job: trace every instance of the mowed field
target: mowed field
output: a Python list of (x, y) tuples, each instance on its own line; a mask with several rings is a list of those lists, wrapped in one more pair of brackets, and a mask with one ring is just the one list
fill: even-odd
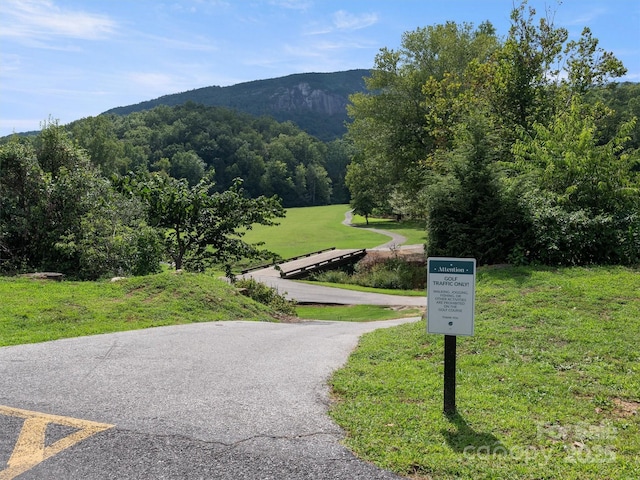
[(266, 248), (284, 258), (288, 258), (328, 248), (349, 249), (371, 248), (387, 242), (389, 237), (360, 228), (349, 227), (342, 224), (346, 213), (351, 208), (347, 205), (332, 205), (317, 207), (291, 208), (287, 209), (286, 218), (278, 219), (279, 225), (266, 227), (257, 224), (252, 230), (247, 231), (244, 238), (248, 243), (264, 242)]

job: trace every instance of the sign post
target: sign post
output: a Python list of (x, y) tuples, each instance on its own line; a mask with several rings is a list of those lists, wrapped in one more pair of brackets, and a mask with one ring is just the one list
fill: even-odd
[(430, 257), (427, 261), (428, 282), (427, 293), (428, 297), (427, 306), (427, 333), (444, 334), (444, 413), (448, 415), (455, 414), (456, 410), (455, 393), (456, 385), (456, 340), (458, 335), (467, 336), (472, 336), (474, 332), (475, 286), (476, 264), (475, 259), (464, 258)]

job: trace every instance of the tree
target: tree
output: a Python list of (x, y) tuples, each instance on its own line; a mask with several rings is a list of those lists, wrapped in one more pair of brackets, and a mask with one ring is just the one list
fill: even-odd
[(37, 245), (41, 244), (41, 238), (45, 233), (42, 228), (45, 217), (45, 195), (47, 184), (44, 173), (37, 160), (35, 151), (29, 141), (15, 136), (6, 144), (0, 146), (0, 214), (0, 268), (4, 271), (20, 270), (31, 262), (32, 258), (37, 255)]
[(330, 203), (332, 190), (331, 181), (324, 167), (315, 162), (308, 165), (306, 171), (306, 181), (310, 203), (312, 205), (322, 205)]
[(159, 259), (154, 249), (154, 236), (146, 224), (139, 205), (132, 199), (126, 200), (113, 191), (111, 183), (91, 164), (84, 151), (73, 144), (65, 131), (54, 122), (46, 125), (42, 132), (33, 140), (15, 138), (0, 148), (0, 257), (0, 269), (7, 272), (30, 271), (36, 269), (55, 270), (79, 279), (94, 279), (102, 276), (133, 273), (142, 274), (157, 270), (159, 266)]
[(68, 128), (73, 139), (80, 147), (84, 149), (94, 165), (98, 165), (105, 176), (109, 176), (119, 171), (123, 167), (124, 149), (124, 145), (119, 140), (116, 134), (113, 119), (107, 116), (101, 115), (94, 117), (89, 117), (71, 124)]
[(500, 128), (506, 150), (523, 134), (531, 134), (534, 123), (547, 123), (556, 112), (569, 107), (573, 95), (581, 96), (592, 87), (602, 85), (611, 79), (624, 75), (626, 70), (622, 64), (613, 54), (598, 47), (598, 40), (593, 38), (589, 29), (585, 28), (577, 41), (568, 41), (568, 30), (553, 26), (553, 12), (545, 11), (546, 15), (536, 20), (537, 12), (524, 1), (512, 10), (509, 35), (502, 46), (483, 64), (475, 65), (474, 84), (478, 87), (476, 98), (487, 102), (498, 121), (495, 125)]
[(476, 258), (479, 264), (503, 263), (521, 240), (526, 227), (519, 204), (503, 185), (495, 160), (498, 140), (490, 120), (484, 115), (478, 113), (467, 118), (457, 126), (452, 150), (448, 152), (447, 173), (436, 176), (426, 189), (428, 199), (427, 232), (428, 239), (426, 252), (427, 256), (455, 256)]
[[(433, 132), (435, 126), (429, 123), (431, 105), (423, 90), (424, 85), (431, 80), (438, 82), (448, 75), (462, 75), (470, 62), (486, 60), (499, 45), (492, 24), (485, 23), (475, 30), (471, 24), (458, 25), (452, 22), (423, 28), (403, 34), (401, 48), (396, 51), (383, 48), (376, 57), (372, 75), (366, 82), (368, 93), (355, 94), (350, 97), (349, 114), (354, 120), (348, 127), (348, 137), (353, 143), (355, 152), (353, 162), (361, 162), (364, 166), (360, 171), (376, 175), (380, 180), (373, 182), (361, 182), (372, 187), (367, 195), (379, 209), (390, 209), (389, 199), (394, 190), (400, 189), (405, 196), (412, 197), (423, 187), (425, 175), (431, 169), (432, 157), (438, 145)], [(357, 181), (351, 172), (349, 190), (354, 194), (352, 187)], [(386, 188), (376, 187), (382, 182)]]
[(191, 188), (185, 179), (178, 180), (162, 174), (149, 174), (136, 177), (130, 176), (123, 179), (121, 183), (122, 188), (140, 197), (146, 205), (149, 224), (161, 230), (163, 234), (166, 252), (173, 261), (176, 269), (186, 268), (200, 271), (213, 263), (224, 264), (230, 276), (230, 262), (244, 258), (261, 258), (269, 253), (243, 241), (243, 229), (250, 229), (253, 224), (274, 225), (273, 219), (284, 216), (284, 212), (278, 200), (274, 197), (269, 198), (262, 196), (252, 200), (244, 196), (240, 180), (236, 180), (230, 189), (223, 192), (214, 192), (214, 185), (210, 178), (205, 178)]
[(635, 123), (635, 119), (620, 124), (613, 138), (602, 144), (599, 125), (606, 114), (602, 105), (589, 105), (574, 97), (568, 110), (558, 112), (548, 124), (535, 124), (533, 136), (517, 142), (513, 148), (521, 174), (518, 181), (527, 183), (529, 192), (520, 199), (529, 213), (533, 240), (528, 248), (530, 260), (556, 264), (615, 263), (632, 264), (640, 260), (640, 152), (626, 148)]
[(609, 52), (602, 50), (587, 28), (577, 41), (568, 41), (567, 30), (554, 27), (551, 12), (537, 21), (536, 12), (523, 2), (512, 10), (510, 35), (500, 44), (490, 24), (483, 24), (475, 31), (469, 26), (441, 25), (404, 34), (401, 49), (395, 52), (383, 48), (376, 58), (376, 68), (367, 86), (371, 93), (353, 96), (350, 112), (354, 120), (348, 132), (356, 150), (346, 178), (352, 197), (352, 206), (362, 205), (396, 212), (399, 208), (414, 215), (426, 214), (428, 221), (428, 251), (432, 254), (456, 256), (473, 253), (482, 262), (498, 262), (510, 260), (579, 263), (625, 261), (638, 257), (638, 154), (623, 146), (633, 131), (634, 121), (617, 124), (597, 100), (588, 105), (582, 97), (625, 72), (623, 65)]
[(187, 180), (190, 185), (195, 185), (204, 177), (206, 165), (202, 159), (197, 154), (197, 153), (191, 150), (187, 152), (179, 152), (173, 155), (171, 159), (169, 172), (173, 178), (183, 178)]
[(367, 224), (369, 223), (369, 217), (373, 212), (376, 206), (376, 203), (372, 195), (373, 189), (371, 185), (366, 182), (372, 178), (364, 170), (363, 163), (355, 162), (349, 165), (346, 177), (346, 183), (351, 192), (351, 198), (350, 205), (355, 213), (359, 215), (364, 216)]
[(345, 184), (346, 171), (350, 156), (350, 145), (345, 139), (338, 139), (331, 142), (327, 145), (326, 168), (332, 187), (332, 194), (331, 196), (332, 202), (340, 204), (349, 202), (349, 192)]

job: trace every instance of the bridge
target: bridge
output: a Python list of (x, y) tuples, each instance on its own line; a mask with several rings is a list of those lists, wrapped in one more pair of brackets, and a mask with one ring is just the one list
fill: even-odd
[(242, 273), (258, 277), (280, 277), (286, 279), (293, 279), (302, 278), (308, 276), (312, 273), (336, 268), (343, 265), (354, 263), (366, 254), (366, 249), (338, 249), (332, 248), (325, 250), (311, 253), (289, 259), (275, 265), (263, 266), (248, 270), (243, 271)]

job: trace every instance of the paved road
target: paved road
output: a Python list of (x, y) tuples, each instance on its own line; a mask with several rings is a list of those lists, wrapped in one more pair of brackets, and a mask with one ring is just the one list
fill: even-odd
[(365, 323), (311, 322), (288, 324), (240, 322), (203, 323), (62, 340), (39, 344), (0, 348), (0, 480), (8, 480), (24, 469), (20, 479), (322, 479), (390, 479), (398, 477), (360, 461), (339, 443), (344, 433), (327, 417), (329, 374), (343, 364), (363, 332), (418, 319)]
[[(380, 229), (365, 227), (366, 229), (386, 236), (391, 237), (391, 240), (374, 248), (368, 250), (379, 250), (383, 249), (396, 248), (406, 243), (408, 238), (394, 232)], [(345, 213), (345, 217), (341, 224), (348, 226), (353, 226), (352, 224), (353, 214), (351, 209)]]
[(412, 306), (426, 308), (426, 296), (402, 296), (363, 292), (354, 291), (337, 288), (312, 285), (296, 281), (283, 279), (276, 275), (271, 275), (269, 270), (260, 270), (247, 275), (256, 280), (272, 287), (289, 299), (293, 299), (300, 303), (358, 305), (356, 304), (373, 305), (404, 306)]

